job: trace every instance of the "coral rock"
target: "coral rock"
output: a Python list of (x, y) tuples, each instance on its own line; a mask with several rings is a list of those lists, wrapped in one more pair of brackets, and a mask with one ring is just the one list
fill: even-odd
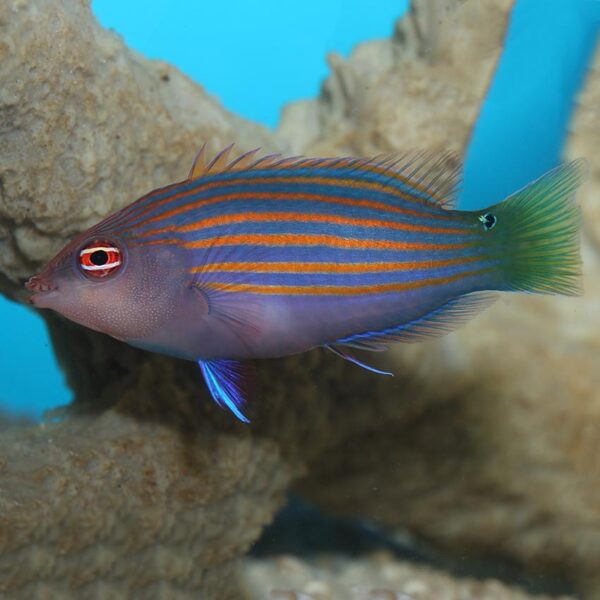
[[(246, 590), (244, 600), (330, 600), (550, 600), (545, 596), (532, 596), (520, 590), (503, 585), (495, 581), (477, 581), (470, 579), (455, 579), (437, 571), (412, 564), (399, 562), (386, 555), (376, 555), (358, 560), (327, 558), (308, 562), (290, 557), (281, 557), (270, 561), (247, 560), (244, 565), (243, 578)], [(554, 600), (574, 600), (563, 596)]]
[[(600, 489), (594, 476), (598, 454), (600, 322), (597, 243), (592, 231), (599, 219), (586, 200), (586, 296), (580, 300), (507, 296), (483, 316), (445, 340), (398, 348), (381, 359), (398, 374), (394, 380), (377, 377), (319, 351), (281, 361), (264, 361), (259, 368), (260, 399), (252, 408), (253, 427), (244, 428), (207, 401), (194, 366), (146, 354), (59, 320), (48, 318), (54, 345), (77, 399), (72, 410), (84, 413), (41, 428), (4, 428), (0, 442), (0, 591), (10, 597), (35, 590), (59, 594), (138, 589), (150, 594), (164, 588), (172, 597), (202, 589), (202, 598), (226, 598), (235, 593), (231, 571), (278, 505), (292, 480), (307, 472), (298, 489), (333, 512), (370, 517), (393, 527), (403, 528), (454, 554), (508, 558), (536, 571), (550, 570), (591, 589), (600, 556)], [(0, 289), (15, 298), (22, 282), (75, 233), (149, 189), (185, 176), (197, 146), (207, 139), (215, 149), (236, 140), (241, 150), (260, 145), (310, 154), (373, 154), (419, 148), (464, 150), (501, 47), (511, 0), (414, 2), (415, 11), (399, 25), (392, 40), (362, 45), (348, 61), (331, 56), (332, 75), (317, 100), (289, 106), (276, 136), (230, 115), (175, 69), (128, 52), (116, 36), (101, 29), (91, 20), (87, 3), (44, 0), (11, 0), (0, 4), (0, 239)], [(572, 144), (578, 151), (595, 148), (594, 78), (583, 98)]]
[(155, 597), (181, 598), (197, 597), (221, 599), (234, 597), (236, 590), (235, 571), (238, 557), (245, 552), (278, 507), (292, 471), (286, 467), (273, 443), (252, 441), (248, 436), (220, 435), (200, 430), (192, 443), (174, 429), (143, 423), (109, 412), (100, 417), (74, 417), (63, 423), (3, 432), (0, 443), (0, 593), (1, 597), (106, 598)]
[(177, 70), (163, 62), (149, 61), (126, 49), (120, 37), (101, 28), (91, 16), (88, 1), (74, 0), (67, 4), (50, 0), (7, 0), (0, 4), (0, 157), (0, 238), (4, 250), (0, 255), (0, 272), (14, 282), (29, 275), (72, 236), (151, 189), (185, 177), (198, 147), (207, 140), (215, 151), (236, 140), (241, 150), (258, 146), (273, 147), (274, 141), (266, 130), (227, 113), (218, 103)]

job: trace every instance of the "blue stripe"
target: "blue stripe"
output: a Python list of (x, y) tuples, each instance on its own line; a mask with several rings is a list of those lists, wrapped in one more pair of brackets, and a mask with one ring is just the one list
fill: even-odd
[(411, 251), (404, 253), (397, 250), (361, 250), (333, 248), (321, 246), (291, 246), (273, 247), (249, 245), (233, 245), (229, 246), (220, 246), (207, 249), (197, 249), (189, 250), (188, 266), (199, 266), (210, 263), (255, 261), (270, 262), (304, 262), (309, 261), (319, 263), (353, 263), (418, 261), (443, 260), (455, 257), (466, 257), (479, 256), (483, 251), (478, 247), (455, 251), (441, 250), (436, 252), (428, 251)]
[[(338, 196), (343, 198), (375, 201), (410, 210), (417, 210), (427, 214), (439, 214), (442, 209), (428, 201), (434, 202), (430, 197), (404, 184), (397, 183), (391, 187), (401, 193), (415, 198), (416, 202), (403, 199), (394, 193), (369, 189), (361, 186), (362, 182), (383, 184), (383, 177), (373, 173), (360, 172), (354, 175), (343, 170), (331, 172), (322, 172), (318, 169), (300, 169), (296, 170), (275, 171), (269, 170), (232, 172), (206, 176), (198, 180), (184, 182), (166, 192), (153, 193), (137, 202), (134, 210), (151, 208), (149, 212), (138, 218), (134, 218), (128, 225), (132, 226), (141, 220), (154, 217), (194, 202), (214, 199), (224, 195), (241, 192), (246, 193), (277, 193), (314, 194), (326, 196)], [(356, 180), (355, 186), (346, 183), (334, 184), (280, 182), (243, 184), (238, 182), (250, 179), (273, 177), (280, 178), (293, 178), (302, 176), (325, 177)], [(197, 192), (158, 207), (152, 211), (152, 204), (178, 194), (194, 190)], [(205, 189), (206, 185), (221, 181), (223, 185)], [(377, 214), (373, 209), (361, 209), (357, 206), (357, 210), (364, 210)], [(208, 212), (217, 207), (204, 207)]]
[[(141, 226), (136, 224), (136, 232), (142, 233), (169, 224), (176, 226), (191, 224), (197, 221), (214, 217), (247, 212), (284, 212), (320, 215), (344, 216), (354, 218), (375, 219), (392, 222), (419, 225), (429, 225), (442, 228), (467, 228), (463, 222), (452, 218), (452, 214), (447, 214), (445, 219), (432, 219), (430, 215), (426, 213), (420, 215), (404, 214), (366, 207), (356, 206), (344, 206), (334, 201), (317, 201), (309, 199), (288, 199), (276, 198), (270, 199), (242, 199), (224, 200), (216, 204), (200, 205), (186, 212), (171, 216), (168, 220), (155, 221)], [(167, 211), (160, 211), (136, 220), (129, 224), (131, 228), (137, 223), (148, 218), (155, 218)], [(391, 206), (389, 197), (383, 197), (375, 200)], [(351, 199), (348, 194), (342, 194), (341, 199)], [(370, 197), (360, 199), (374, 200)]]
[(166, 238), (175, 238), (189, 242), (203, 240), (218, 236), (251, 234), (278, 235), (331, 235), (350, 240), (365, 241), (383, 241), (415, 243), (450, 244), (466, 243), (479, 240), (481, 235), (426, 233), (412, 231), (398, 230), (389, 228), (349, 226), (325, 223), (289, 222), (266, 222), (235, 223), (197, 229), (187, 232), (170, 232), (154, 234), (143, 238), (141, 242), (157, 241)]
[(250, 283), (254, 285), (283, 285), (302, 286), (333, 285), (348, 286), (355, 285), (359, 286), (395, 283), (402, 283), (449, 276), (491, 266), (499, 262), (491, 260), (481, 261), (482, 262), (423, 270), (355, 274), (343, 273), (312, 274), (302, 273), (270, 273), (248, 272), (219, 272), (209, 271), (198, 274), (197, 281), (204, 283), (218, 282), (239, 284)]

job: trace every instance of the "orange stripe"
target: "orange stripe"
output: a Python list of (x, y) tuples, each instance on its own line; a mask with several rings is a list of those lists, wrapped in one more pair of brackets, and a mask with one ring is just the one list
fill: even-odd
[[(368, 182), (360, 179), (346, 178), (326, 178), (311, 176), (279, 177), (267, 177), (213, 181), (154, 202), (151, 206), (147, 206), (138, 213), (129, 217), (137, 218), (173, 201), (207, 190), (225, 186), (240, 185), (239, 186), (269, 183), (313, 183), (325, 185), (347, 186), (354, 188), (361, 188), (388, 192), (392, 191), (395, 196), (416, 204), (429, 205), (426, 201), (400, 192), (391, 186), (375, 182)], [(242, 193), (238, 194), (234, 193), (209, 200), (199, 200), (183, 207), (179, 207), (158, 215), (139, 225), (145, 224), (171, 216), (173, 210), (188, 210), (204, 204), (210, 204), (221, 201), (225, 198), (232, 199), (239, 197), (256, 198), (257, 194), (250, 193), (246, 194)], [(393, 207), (381, 202), (372, 201), (383, 210), (405, 214), (423, 214), (415, 211)], [(440, 208), (440, 214), (427, 214), (433, 218), (450, 218), (450, 212)], [(137, 202), (150, 199), (153, 194), (161, 193), (165, 189), (158, 189), (141, 198)], [(301, 198), (310, 199), (308, 194), (292, 194)], [(331, 197), (324, 195), (318, 197), (326, 199)], [(351, 204), (357, 206), (362, 204)]]
[(281, 295), (356, 295), (406, 291), (434, 285), (442, 285), (454, 282), (466, 277), (480, 275), (492, 271), (491, 267), (457, 274), (451, 276), (399, 283), (371, 285), (343, 286), (322, 286), (262, 285), (222, 283), (214, 282), (203, 283), (202, 287), (215, 290), (230, 292), (242, 292), (258, 294)]
[(230, 272), (276, 273), (307, 273), (312, 274), (331, 273), (335, 274), (340, 273), (357, 274), (396, 271), (405, 271), (436, 268), (465, 264), (490, 259), (490, 257), (482, 256), (470, 256), (468, 257), (440, 260), (405, 262), (350, 263), (325, 263), (275, 262), (246, 262), (210, 263), (189, 269), (189, 273)]
[(189, 249), (206, 248), (228, 245), (245, 245), (284, 246), (296, 245), (301, 246), (312, 246), (319, 245), (349, 249), (436, 250), (462, 249), (473, 247), (477, 243), (458, 243), (438, 244), (411, 242), (395, 242), (384, 240), (366, 240), (348, 239), (341, 237), (329, 235), (275, 234), (238, 234), (234, 235), (217, 236), (201, 240), (186, 242), (177, 238), (153, 240), (138, 242), (138, 245), (175, 245)]
[(246, 212), (202, 219), (186, 225), (177, 226), (171, 225), (147, 231), (133, 237), (135, 239), (167, 233), (183, 233), (209, 227), (250, 222), (256, 223), (263, 222), (293, 222), (322, 223), (363, 227), (375, 227), (407, 231), (427, 233), (459, 234), (472, 233), (467, 230), (459, 228), (447, 228), (372, 219), (365, 219), (315, 214), (287, 212)]
[(420, 212), (415, 210), (405, 209), (380, 202), (365, 200), (358, 200), (336, 196), (287, 192), (239, 192), (224, 195), (208, 200), (199, 200), (170, 210), (136, 224), (135, 227), (142, 227), (151, 223), (160, 221), (199, 208), (233, 200), (291, 200), (304, 200), (336, 204), (353, 207), (371, 208), (397, 214), (408, 215), (423, 218), (430, 218), (456, 221), (456, 216), (447, 211), (442, 211), (438, 214)]

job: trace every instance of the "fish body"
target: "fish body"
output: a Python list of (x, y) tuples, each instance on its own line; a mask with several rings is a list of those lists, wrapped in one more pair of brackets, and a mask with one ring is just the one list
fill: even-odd
[(76, 237), (29, 284), (35, 306), (51, 308), (73, 320), (141, 348), (199, 362), (213, 398), (244, 420), (244, 360), (283, 356), (326, 345), (352, 361), (344, 346), (378, 349), (391, 341), (410, 341), (444, 333), (490, 302), (489, 290), (577, 294), (579, 284), (578, 211), (571, 198), (584, 173), (580, 161), (559, 168), (504, 202), (482, 211), (460, 211), (449, 208), (459, 174), (448, 166), (449, 156), (377, 160), (350, 158), (320, 159), (256, 157), (254, 151), (228, 163), (226, 150), (206, 166), (202, 150), (187, 180), (155, 190)]

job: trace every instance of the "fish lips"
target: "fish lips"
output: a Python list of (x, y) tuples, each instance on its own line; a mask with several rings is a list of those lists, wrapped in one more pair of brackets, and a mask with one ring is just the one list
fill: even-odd
[(30, 304), (42, 308), (47, 305), (47, 300), (49, 300), (57, 294), (58, 287), (38, 275), (31, 277), (25, 284), (25, 288), (34, 294), (29, 299)]

